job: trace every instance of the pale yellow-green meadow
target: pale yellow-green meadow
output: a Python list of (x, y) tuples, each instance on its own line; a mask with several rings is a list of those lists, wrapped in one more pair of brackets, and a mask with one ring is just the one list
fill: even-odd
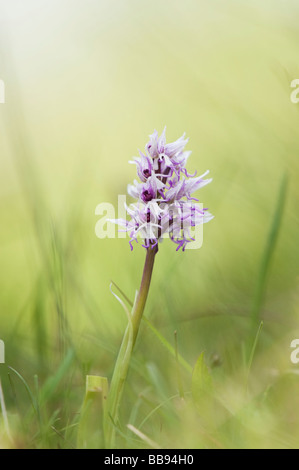
[[(84, 399), (86, 374), (110, 377), (128, 318), (108, 287), (112, 281), (133, 301), (140, 282), (145, 253), (140, 243), (131, 253), (128, 239), (98, 239), (95, 233), (97, 204), (107, 202), (117, 206), (118, 197), (136, 177), (136, 168), (128, 163), (148, 141), (148, 135), (167, 126), (167, 139), (172, 142), (186, 132), (192, 152), (187, 168), (200, 174), (209, 169), (213, 182), (198, 192), (199, 198), (215, 217), (204, 228), (203, 248), (176, 253), (174, 244), (165, 239), (159, 247), (145, 317), (135, 348), (122, 404), (116, 445), (120, 448), (299, 448), (299, 365), (291, 363), (291, 342), (299, 336), (299, 104), (291, 101), (291, 82), (299, 77), (299, 4), (294, 0), (251, 1), (239, 0), (190, 1), (84, 0), (0, 0), (0, 78), (5, 84), (5, 103), (0, 103), (0, 338), (5, 344), (5, 364), (0, 364), (0, 448), (73, 448), (82, 444), (78, 440), (81, 407)], [(85, 422), (83, 441), (86, 447), (101, 447), (101, 409), (94, 420)], [(128, 424), (143, 433), (144, 439), (131, 430)], [(177, 361), (175, 344), (183, 360)], [(209, 382), (207, 391), (201, 382)]]

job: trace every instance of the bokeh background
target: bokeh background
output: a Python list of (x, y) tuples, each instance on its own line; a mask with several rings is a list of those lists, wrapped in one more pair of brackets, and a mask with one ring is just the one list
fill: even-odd
[[(192, 0), (116, 0), (0, 0), (0, 78), (5, 81), (6, 103), (0, 105), (0, 338), (6, 342), (6, 363), (0, 366), (1, 383), (6, 406), (0, 417), (0, 447), (75, 447), (80, 408), (84, 397), (86, 373), (110, 377), (127, 318), (108, 288), (112, 279), (131, 299), (139, 285), (145, 253), (139, 245), (131, 253), (127, 239), (97, 239), (95, 207), (102, 201), (117, 205), (117, 198), (135, 177), (135, 167), (127, 163), (147, 142), (149, 133), (167, 127), (167, 139), (172, 142), (185, 132), (189, 138), (189, 171), (210, 171), (214, 182), (200, 191), (199, 199), (216, 217), (204, 227), (203, 248), (176, 254), (175, 245), (165, 240), (157, 256), (146, 316), (163, 337), (164, 344), (146, 324), (141, 330), (124, 398), (122, 414), (123, 429), (118, 433), (118, 447), (146, 447), (151, 444), (128, 431), (125, 423), (131, 423), (162, 448), (299, 448), (299, 367), (290, 363), (291, 341), (299, 336), (298, 209), (299, 146), (298, 135), (299, 105), (290, 101), (292, 79), (299, 78), (298, 45), (298, 1)], [(174, 356), (165, 346), (165, 340), (174, 347), (176, 330), (178, 350), (192, 369), (202, 351), (214, 384), (213, 392), (204, 408), (191, 402), (192, 379), (190, 371), (178, 367)], [(253, 349), (252, 344), (262, 319), (263, 325)], [(96, 445), (90, 430), (90, 446)]]

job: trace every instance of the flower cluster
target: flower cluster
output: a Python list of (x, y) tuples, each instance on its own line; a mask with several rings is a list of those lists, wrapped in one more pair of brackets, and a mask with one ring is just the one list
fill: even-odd
[(212, 215), (193, 201), (199, 200), (191, 197), (192, 193), (209, 183), (212, 179), (204, 179), (209, 171), (198, 177), (189, 174), (186, 169), (186, 164), (191, 152), (183, 151), (188, 141), (184, 135), (173, 143), (166, 143), (165, 128), (160, 137), (155, 130), (145, 148), (145, 152), (139, 151), (140, 157), (130, 162), (136, 165), (139, 181), (135, 180), (133, 185), (128, 185), (128, 194), (137, 200), (137, 203), (125, 207), (130, 217), (129, 221), (121, 219), (113, 221), (121, 226), (130, 234), (130, 242), (131, 250), (133, 249), (132, 242), (137, 240), (139, 235), (144, 241), (143, 247), (147, 248), (156, 246), (166, 233), (177, 246), (178, 251), (181, 247), (184, 252), (188, 243), (194, 241), (191, 232), (193, 227), (211, 220)]

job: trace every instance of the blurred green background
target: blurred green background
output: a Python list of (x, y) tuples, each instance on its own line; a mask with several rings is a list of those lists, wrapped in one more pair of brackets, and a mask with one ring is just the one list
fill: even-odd
[[(5, 81), (6, 103), (0, 105), (0, 267), (0, 337), (6, 345), (6, 364), (0, 366), (8, 422), (0, 416), (0, 447), (71, 447), (76, 445), (76, 428), (84, 395), (86, 374), (111, 376), (127, 318), (108, 288), (112, 279), (132, 300), (140, 281), (145, 253), (138, 245), (131, 254), (127, 239), (97, 239), (95, 207), (103, 201), (117, 205), (117, 198), (135, 178), (135, 168), (127, 162), (146, 144), (149, 134), (167, 125), (167, 141), (173, 141), (186, 132), (191, 153), (188, 170), (210, 171), (214, 182), (200, 191), (199, 198), (216, 218), (204, 227), (203, 248), (179, 254), (168, 240), (160, 246), (145, 315), (173, 347), (176, 330), (179, 352), (192, 368), (202, 351), (214, 383), (213, 396), (204, 410), (190, 400), (191, 374), (178, 368), (174, 357), (145, 324), (142, 328), (129, 377), (123, 405), (123, 429), (118, 436), (118, 447), (147, 447), (148, 443), (126, 430), (125, 423), (131, 423), (161, 447), (195, 448), (299, 447), (299, 369), (290, 362), (290, 342), (299, 336), (299, 274), (298, 269), (299, 143), (298, 139), (299, 105), (290, 101), (292, 79), (299, 78), (298, 45), (298, 1), (192, 0), (182, 1), (92, 0), (0, 0), (0, 79)], [(246, 358), (246, 344), (252, 344), (252, 312), (263, 322), (250, 369)], [(277, 209), (282, 179), (289, 175), (285, 203)], [(180, 375), (186, 398), (178, 398)]]

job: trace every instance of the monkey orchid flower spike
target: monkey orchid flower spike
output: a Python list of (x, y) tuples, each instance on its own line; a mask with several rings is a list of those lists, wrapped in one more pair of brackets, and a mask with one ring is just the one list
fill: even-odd
[(213, 216), (198, 204), (198, 199), (194, 198), (194, 193), (212, 181), (207, 179), (208, 171), (200, 176), (189, 174), (186, 168), (186, 164), (191, 152), (185, 151), (185, 147), (188, 142), (184, 135), (172, 143), (166, 143), (165, 128), (161, 135), (155, 130), (145, 148), (145, 152), (139, 151), (140, 156), (131, 162), (136, 165), (138, 179), (128, 186), (128, 194), (136, 201), (129, 206), (125, 206), (129, 220), (119, 219), (112, 221), (120, 226), (120, 230), (129, 232), (131, 251), (139, 237), (142, 241), (142, 245), (146, 250), (146, 257), (140, 289), (136, 294), (135, 300), (130, 313), (122, 301), (116, 296), (126, 311), (128, 322), (113, 374), (105, 412), (104, 426), (106, 446), (113, 449), (115, 442), (115, 431), (119, 423), (119, 407), (133, 349), (138, 333), (140, 324), (149, 290), (155, 257), (158, 250), (158, 245), (166, 235), (176, 246), (176, 251), (180, 250), (185, 251), (186, 247), (194, 240), (192, 233), (195, 227), (211, 220)]
[(129, 216), (131, 217), (129, 221), (121, 219), (113, 221), (129, 233), (131, 250), (133, 250), (133, 242), (138, 242), (138, 237), (144, 240), (143, 247), (153, 249), (166, 234), (177, 246), (178, 251), (181, 247), (183, 252), (188, 244), (194, 240), (191, 235), (191, 230), (196, 226), (207, 222), (213, 218), (207, 209), (201, 209), (192, 202), (197, 200), (192, 194), (213, 180), (205, 178), (209, 171), (198, 177), (189, 174), (186, 168), (186, 164), (191, 152), (183, 150), (188, 142), (184, 135), (174, 142), (166, 144), (165, 129), (159, 138), (157, 131), (152, 134), (145, 148), (145, 154), (140, 151), (140, 157), (130, 162), (136, 164), (139, 181), (135, 180), (133, 185), (128, 185), (128, 194), (136, 200), (136, 204), (132, 204), (130, 208), (126, 208)]

